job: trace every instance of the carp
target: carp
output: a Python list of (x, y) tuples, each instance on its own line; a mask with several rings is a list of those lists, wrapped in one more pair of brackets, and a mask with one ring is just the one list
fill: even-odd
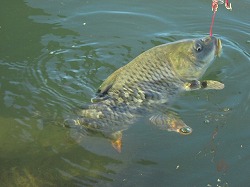
[(152, 48), (144, 52), (131, 61), (131, 62), (112, 73), (100, 86), (95, 97), (91, 99), (91, 103), (82, 107), (76, 111), (77, 117), (71, 121), (76, 125), (80, 125), (89, 132), (98, 132), (110, 139), (114, 148), (120, 152), (121, 150), (122, 131), (124, 131), (140, 117), (150, 116), (149, 119), (153, 124), (164, 130), (173, 131), (183, 134), (191, 134), (192, 128), (186, 125), (181, 119), (177, 113), (170, 110), (170, 107), (173, 102), (175, 97), (181, 92), (201, 89), (214, 89), (219, 90), (224, 88), (224, 84), (218, 81), (210, 80), (200, 80), (207, 69), (215, 59), (215, 57), (220, 55), (222, 47), (221, 40), (211, 36), (199, 39), (186, 39), (160, 45)]

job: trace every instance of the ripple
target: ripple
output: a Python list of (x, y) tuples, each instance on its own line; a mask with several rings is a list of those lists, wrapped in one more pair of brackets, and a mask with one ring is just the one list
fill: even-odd
[[(96, 17), (97, 15), (102, 16), (108, 16), (112, 15), (110, 16), (119, 15), (123, 15), (127, 16), (131, 18), (132, 17), (136, 17), (149, 18), (153, 20), (157, 20), (158, 21), (166, 24), (169, 23), (169, 22), (160, 17), (147, 13), (143, 13), (127, 11), (109, 11), (111, 10), (107, 11), (99, 10), (98, 11), (94, 11), (85, 13), (79, 13), (76, 15), (83, 16), (90, 16), (88, 15), (94, 16)], [(125, 22), (131, 22), (131, 20), (129, 19)]]
[[(140, 34), (149, 34), (154, 32), (156, 26), (160, 30), (166, 30), (166, 25), (169, 26), (175, 25), (172, 22), (155, 15), (152, 15), (148, 13), (144, 13), (125, 11), (106, 11), (98, 10), (100, 11), (95, 11), (82, 13), (78, 13), (65, 19), (63, 23), (63, 27), (72, 29), (76, 30), (80, 34), (86, 35), (92, 38), (108, 37), (112, 36), (112, 38), (115, 36), (119, 37), (126, 33), (127, 37)], [(109, 31), (112, 30), (112, 32)]]

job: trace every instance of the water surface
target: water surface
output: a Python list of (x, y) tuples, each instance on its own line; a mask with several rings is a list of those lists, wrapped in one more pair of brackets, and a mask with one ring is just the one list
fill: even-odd
[(3, 186), (196, 186), (248, 186), (250, 171), (250, 125), (249, 113), (250, 97), (249, 77), (250, 65), (249, 55), (250, 43), (249, 0), (232, 1), (233, 11), (228, 11), (221, 5), (216, 17), (213, 33), (223, 41), (223, 53), (206, 72), (204, 79), (218, 80), (225, 84), (225, 89), (218, 91), (197, 91), (185, 93), (178, 97), (173, 107), (181, 114), (183, 120), (194, 129), (192, 135), (186, 136), (160, 130), (149, 123), (147, 119), (139, 121), (124, 133), (122, 153), (118, 153), (113, 149), (108, 140), (100, 137), (85, 137), (75, 130), (63, 127), (63, 119), (71, 115), (73, 108), (90, 101), (98, 87), (106, 77), (144, 51), (159, 44), (175, 41), (180, 39), (201, 37), (208, 35), (212, 14), (210, 0), (178, 1), (156, 1), (142, 0), (128, 1), (114, 0), (98, 1), (94, 0), (86, 1), (75, 0), (45, 1), (25, 0), (27, 1), (3, 2), (0, 9), (0, 30), (1, 36), (0, 51), (0, 179)]

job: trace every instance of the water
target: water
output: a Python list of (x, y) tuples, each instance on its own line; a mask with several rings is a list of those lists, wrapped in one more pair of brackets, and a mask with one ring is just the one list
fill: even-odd
[(0, 154), (0, 176), (1, 186), (198, 186), (245, 186), (249, 185), (250, 163), (250, 128), (249, 111), (250, 99), (249, 74), (250, 66), (249, 53), (250, 45), (249, 0), (232, 1), (233, 11), (228, 11), (220, 4), (216, 17), (213, 33), (223, 41), (223, 53), (208, 70), (204, 78), (222, 81), (225, 85), (225, 89), (220, 91), (196, 91), (183, 94), (177, 99), (174, 105), (186, 123), (194, 129), (190, 136), (181, 136), (175, 133), (162, 131), (150, 124), (146, 119), (132, 126), (123, 134), (123, 149), (120, 154), (115, 151), (108, 140), (100, 137), (82, 137), (80, 132), (62, 126), (62, 120), (71, 114), (74, 107), (88, 102), (104, 79), (115, 70), (128, 62), (142, 52), (156, 45), (185, 38), (193, 38), (208, 35), (212, 15), (211, 8), (211, 1), (161, 1), (137, 0), (132, 2), (119, 0), (91, 1), (45, 1), (26, 0), (2, 2), (0, 10), (0, 31), (1, 35), (0, 50)]

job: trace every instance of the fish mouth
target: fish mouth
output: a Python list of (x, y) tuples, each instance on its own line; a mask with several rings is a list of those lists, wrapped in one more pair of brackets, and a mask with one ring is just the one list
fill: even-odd
[(215, 55), (219, 57), (220, 57), (222, 50), (222, 44), (220, 39), (217, 39), (216, 42), (216, 48)]

